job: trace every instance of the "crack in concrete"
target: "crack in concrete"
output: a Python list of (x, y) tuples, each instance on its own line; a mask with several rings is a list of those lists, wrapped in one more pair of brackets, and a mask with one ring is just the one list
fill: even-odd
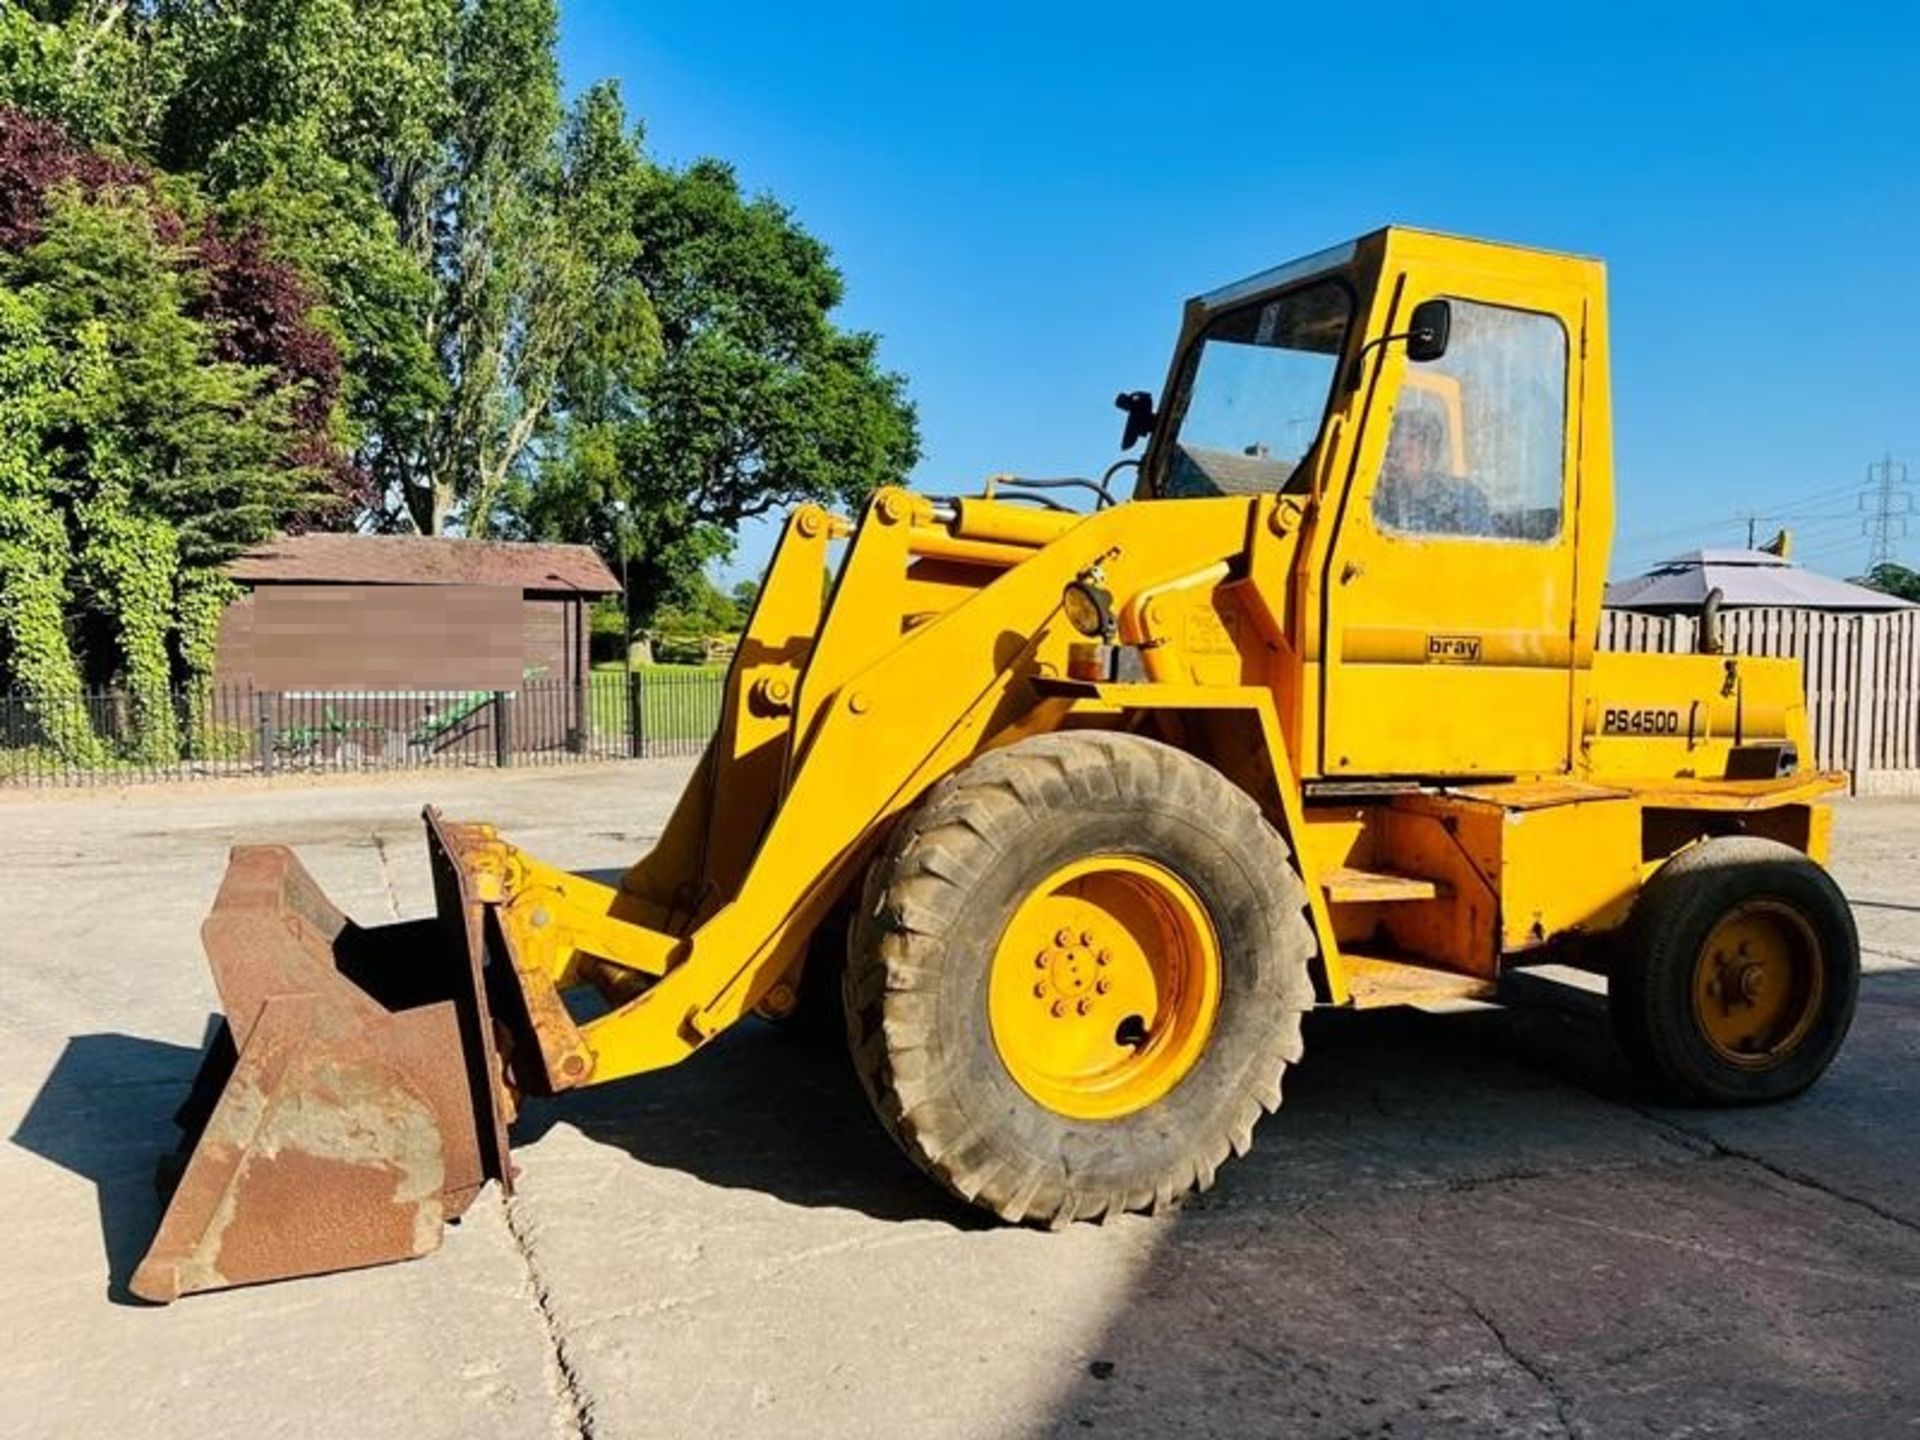
[[(1373, 1192), (1380, 1196), (1431, 1193), (1461, 1194), (1536, 1180), (1614, 1174), (1650, 1167), (1698, 1163), (1707, 1158), (1698, 1146), (1656, 1135), (1659, 1145), (1672, 1147), (1673, 1155), (1620, 1156), (1586, 1164), (1510, 1165), (1470, 1174), (1430, 1174), (1401, 1179), (1373, 1179)], [(1213, 1225), (1266, 1224), (1274, 1218), (1278, 1206), (1288, 1214), (1299, 1214), (1320, 1200), (1320, 1193), (1296, 1192), (1277, 1195), (1225, 1198), (1215, 1191), (1188, 1201), (1181, 1218)]]
[(1433, 1275), (1434, 1281), (1455, 1298), (1491, 1337), (1509, 1362), (1530, 1377), (1552, 1404), (1562, 1433), (1571, 1437), (1577, 1433), (1572, 1420), (1574, 1401), (1546, 1366), (1513, 1345), (1503, 1329), (1471, 1296), (1453, 1286), (1440, 1276)]
[[(1489, 1335), (1507, 1362), (1528, 1377), (1552, 1405), (1560, 1434), (1570, 1437), (1578, 1434), (1571, 1417), (1576, 1402), (1545, 1365), (1514, 1346), (1503, 1329), (1479, 1304), (1473, 1297), (1456, 1286), (1434, 1267), (1414, 1261), (1403, 1267), (1448, 1295)], [(1303, 1210), (1298, 1214), (1303, 1222), (1326, 1237), (1335, 1249), (1355, 1259), (1337, 1230)], [(1377, 1273), (1388, 1273), (1385, 1268), (1364, 1260)]]
[(503, 1197), (503, 1209), (509, 1234), (521, 1260), (534, 1305), (542, 1323), (550, 1353), (554, 1397), (561, 1413), (559, 1431), (575, 1440), (596, 1440), (595, 1403), (574, 1363), (569, 1342), (554, 1307), (552, 1293), (537, 1262), (516, 1201), (510, 1197)]
[[(1722, 1317), (1704, 1324), (1668, 1331), (1602, 1355), (1593, 1365), (1596, 1372), (1614, 1370), (1661, 1353), (1704, 1344), (1716, 1344), (1739, 1339), (1744, 1332), (1745, 1317)], [(1862, 1303), (1846, 1301), (1802, 1310), (1797, 1318), (1813, 1321), (1842, 1317), (1887, 1314), (1910, 1314), (1911, 1301)]]
[(376, 830), (371, 832), (371, 841), (378, 859), (380, 874), (392, 916), (396, 920), (402, 919), (397, 892), (394, 884), (386, 844), (380, 833)]
[[(1869, 1273), (1841, 1270), (1789, 1261), (1776, 1261), (1743, 1248), (1720, 1247), (1677, 1236), (1672, 1236), (1562, 1211), (1515, 1195), (1498, 1196), (1499, 1202), (1572, 1226), (1593, 1230), (1623, 1239), (1661, 1246), (1700, 1256), (1718, 1263), (1822, 1279), (1842, 1284), (1871, 1286), (1892, 1285), (1908, 1291), (1920, 1289), (1920, 1282), (1890, 1279)], [(1693, 1164), (1711, 1163), (1719, 1157), (1704, 1154), (1696, 1157)]]
[(865, 1235), (809, 1248), (774, 1257), (745, 1276), (720, 1285), (660, 1299), (634, 1303), (576, 1320), (575, 1331), (631, 1319), (650, 1319), (694, 1305), (733, 1298), (743, 1292), (750, 1292), (818, 1260), (854, 1253), (866, 1254), (951, 1238), (957, 1232), (944, 1228), (936, 1230), (917, 1230), (904, 1234)]
[(1715, 1158), (1737, 1160), (1754, 1166), (1797, 1188), (1805, 1189), (1863, 1210), (1879, 1219), (1920, 1235), (1920, 1223), (1894, 1211), (1876, 1201), (1838, 1188), (1809, 1173), (1777, 1163), (1758, 1153), (1729, 1144), (1706, 1132), (1696, 1130), (1639, 1105), (1630, 1105), (1634, 1112), (1655, 1124), (1707, 1147)]
[(1726, 1143), (1711, 1134), (1677, 1122), (1647, 1106), (1583, 1081), (1576, 1076), (1560, 1074), (1555, 1078), (1608, 1104), (1618, 1104), (1672, 1136), (1679, 1137), (1678, 1143), (1699, 1153), (1701, 1146), (1714, 1157), (1747, 1162), (1798, 1188), (1806, 1189), (1861, 1209), (1882, 1220), (1909, 1231), (1920, 1233), (1920, 1224), (1874, 1201), (1832, 1186), (1812, 1174), (1776, 1163), (1757, 1153)]
[(1916, 952), (1910, 949), (1894, 949), (1883, 946), (1863, 943), (1860, 947), (1863, 955), (1873, 956), (1893, 962), (1897, 966), (1908, 968), (1920, 967), (1920, 961), (1915, 958)]

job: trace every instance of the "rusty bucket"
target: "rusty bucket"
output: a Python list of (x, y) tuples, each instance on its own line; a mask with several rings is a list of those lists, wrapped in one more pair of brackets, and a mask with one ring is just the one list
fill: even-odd
[(174, 1185), (157, 1236), (130, 1283), (135, 1295), (162, 1304), (189, 1293), (415, 1258), (437, 1248), (445, 1221), (458, 1217), (490, 1178), (511, 1185), (505, 1126), (509, 1101), (502, 1082), (484, 979), (485, 910), (470, 894), (450, 830), (430, 808), (425, 816), (438, 911), (433, 919), (362, 929), (330, 903), (288, 847), (238, 846), (201, 933), (225, 1013), (178, 1117), (184, 1141), (162, 1172)]

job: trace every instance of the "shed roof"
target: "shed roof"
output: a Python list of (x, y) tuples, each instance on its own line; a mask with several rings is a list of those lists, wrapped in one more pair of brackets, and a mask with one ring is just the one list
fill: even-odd
[(230, 578), (245, 583), (440, 584), (485, 585), (529, 591), (577, 592), (592, 595), (618, 593), (618, 582), (594, 549), (584, 545), (485, 541), (440, 537), (314, 533), (276, 538), (240, 556), (226, 567)]
[(1869, 611), (1913, 608), (1910, 601), (1801, 568), (1783, 557), (1765, 551), (1715, 548), (1691, 551), (1663, 562), (1644, 575), (1608, 584), (1605, 601), (1607, 607), (1654, 613), (1699, 610), (1711, 589), (1721, 589), (1723, 607), (1783, 607), (1837, 611)]

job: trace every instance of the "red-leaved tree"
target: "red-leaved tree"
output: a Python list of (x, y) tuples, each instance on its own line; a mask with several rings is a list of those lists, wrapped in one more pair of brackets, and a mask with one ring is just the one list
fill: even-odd
[(299, 435), (291, 460), (313, 470), (326, 497), (313, 512), (290, 518), (289, 528), (323, 528), (348, 523), (357, 509), (370, 503), (370, 480), (339, 444), (332, 428), (345, 377), (342, 356), (332, 337), (312, 323), (317, 300), (309, 283), (294, 268), (268, 255), (266, 235), (255, 225), (228, 234), (210, 218), (194, 245), (194, 254), (205, 275), (201, 313), (217, 334), (218, 359), (271, 367), (284, 382), (301, 387), (294, 409)]
[[(74, 182), (89, 196), (111, 188), (151, 187), (150, 175), (140, 166), (79, 147), (55, 122), (38, 119), (10, 107), (0, 106), (0, 249), (19, 251), (39, 240), (49, 192), (63, 183)], [(169, 210), (165, 214), (175, 229), (161, 238), (175, 240), (179, 233), (179, 218)]]

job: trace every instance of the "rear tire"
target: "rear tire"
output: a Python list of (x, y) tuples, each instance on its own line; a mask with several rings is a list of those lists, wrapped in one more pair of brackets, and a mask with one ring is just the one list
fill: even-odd
[(1830, 875), (1802, 853), (1772, 840), (1723, 836), (1698, 843), (1661, 866), (1643, 890), (1626, 925), (1610, 979), (1609, 1014), (1616, 1039), (1640, 1078), (1665, 1099), (1724, 1105), (1760, 1103), (1798, 1095), (1822, 1074), (1835, 1056), (1853, 1018), (1859, 979), (1858, 939), (1851, 909)]
[(1170, 746), (1127, 733), (1081, 732), (1040, 736), (981, 757), (932, 788), (869, 868), (844, 977), (848, 1029), (857, 1071), (880, 1119), (916, 1164), (954, 1194), (1005, 1219), (1053, 1225), (1166, 1206), (1192, 1188), (1207, 1189), (1222, 1162), (1249, 1149), (1256, 1120), (1280, 1106), (1282, 1072), (1301, 1057), (1300, 1017), (1313, 1001), (1308, 965), (1317, 949), (1290, 851), (1251, 798), (1206, 764)]

